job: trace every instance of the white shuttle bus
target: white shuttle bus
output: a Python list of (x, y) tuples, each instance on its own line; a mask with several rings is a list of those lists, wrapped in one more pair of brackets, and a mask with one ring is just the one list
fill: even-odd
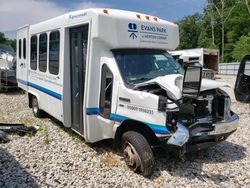
[(87, 9), (69, 13), (34, 25), (25, 25), (17, 30), (17, 77), (19, 87), (28, 92), (29, 105), (36, 117), (41, 117), (45, 112), (62, 122), (64, 126), (69, 127), (82, 136), (87, 142), (92, 143), (105, 139), (113, 139), (114, 147), (120, 148), (124, 153), (127, 164), (133, 170), (141, 173), (145, 176), (149, 176), (153, 173), (154, 163), (153, 149), (159, 146), (177, 152), (180, 156), (187, 152), (203, 149), (225, 139), (237, 129), (238, 116), (230, 110), (230, 97), (220, 88), (228, 85), (211, 80), (201, 80), (201, 67), (195, 63), (183, 69), (166, 51), (175, 49), (179, 43), (179, 36), (178, 25), (155, 17), (133, 12), (109, 9)]

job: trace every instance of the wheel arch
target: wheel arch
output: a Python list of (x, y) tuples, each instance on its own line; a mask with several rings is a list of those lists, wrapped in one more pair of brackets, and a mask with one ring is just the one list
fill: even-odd
[(158, 140), (153, 130), (146, 124), (142, 122), (136, 120), (132, 120), (128, 119), (126, 120), (124, 120), (121, 124), (116, 130), (115, 136), (114, 139), (114, 143), (113, 147), (116, 149), (120, 148), (122, 143), (122, 134), (128, 131), (135, 131), (143, 135), (149, 144), (149, 145), (154, 146), (158, 144)]
[(39, 99), (38, 95), (30, 91), (28, 93), (28, 102), (29, 108), (32, 108), (32, 97), (36, 97), (38, 101), (39, 104)]

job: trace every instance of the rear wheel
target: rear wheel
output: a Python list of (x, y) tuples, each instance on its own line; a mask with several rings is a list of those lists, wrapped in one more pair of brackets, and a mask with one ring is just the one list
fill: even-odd
[(37, 98), (34, 96), (32, 98), (32, 109), (34, 116), (40, 118), (44, 117), (44, 113), (40, 108), (39, 110), (39, 106)]
[(145, 177), (150, 177), (152, 174), (154, 170), (154, 158), (153, 153), (150, 146), (144, 136), (137, 132), (133, 131), (129, 131), (124, 133), (122, 139), (122, 148), (127, 165), (134, 171), (140, 173)]

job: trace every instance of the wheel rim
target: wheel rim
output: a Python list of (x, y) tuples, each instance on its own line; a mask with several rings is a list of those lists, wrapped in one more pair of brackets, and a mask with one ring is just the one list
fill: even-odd
[(36, 99), (33, 99), (33, 111), (36, 115), (38, 111), (38, 103)]
[(128, 142), (126, 142), (124, 146), (124, 149), (123, 149), (125, 160), (128, 166), (134, 171), (135, 171), (141, 166), (141, 162), (138, 154), (133, 146)]

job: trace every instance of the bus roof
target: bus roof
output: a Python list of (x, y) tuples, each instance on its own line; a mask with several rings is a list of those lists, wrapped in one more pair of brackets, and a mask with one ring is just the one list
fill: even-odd
[(49, 31), (62, 28), (68, 28), (80, 25), (87, 23), (91, 24), (91, 37), (94, 38), (99, 39), (107, 44), (112, 48), (154, 48), (170, 50), (174, 50), (178, 46), (179, 42), (179, 33), (178, 26), (174, 23), (163, 20), (156, 17), (140, 13), (114, 9), (110, 9), (92, 8), (94, 9), (89, 9), (74, 11), (36, 24), (30, 25), (30, 34), (37, 34), (42, 32)]

